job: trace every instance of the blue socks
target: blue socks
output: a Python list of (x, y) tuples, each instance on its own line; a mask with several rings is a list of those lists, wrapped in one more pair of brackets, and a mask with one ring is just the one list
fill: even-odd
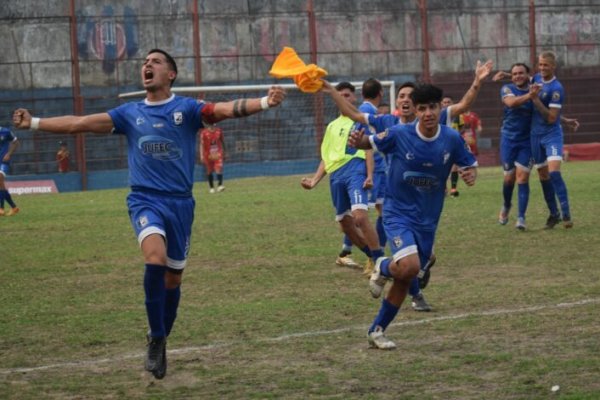
[(166, 289), (165, 305), (164, 314), (164, 321), (166, 336), (169, 336), (175, 321), (177, 315), (177, 311), (181, 295), (181, 290), (179, 285), (178, 287), (171, 289)]
[(0, 192), (0, 205), (3, 209), (4, 205), (4, 201), (6, 200), (12, 209), (16, 207), (16, 205), (13, 201), (11, 196), (8, 190), (3, 190), (1, 191)]
[(164, 337), (167, 335), (165, 327), (165, 304), (166, 296), (165, 279), (166, 267), (152, 264), (146, 264), (143, 284), (145, 291), (145, 302), (151, 337)]
[(383, 276), (388, 277), (392, 277), (392, 276), (389, 269), (390, 264), (392, 260), (391, 258), (387, 258), (383, 260), (380, 265), (380, 271)]
[(384, 331), (394, 319), (399, 311), (401, 307), (396, 307), (385, 299), (384, 299), (378, 314), (373, 322), (372, 326), (369, 329), (369, 333), (373, 332), (379, 325)]
[(550, 173), (550, 180), (557, 196), (559, 201), (560, 205), (562, 211), (563, 219), (570, 220), (570, 209), (568, 199), (568, 194), (567, 190), (566, 185), (563, 179), (560, 171), (554, 171)]
[(381, 216), (379, 216), (376, 221), (376, 229), (379, 239), (379, 243), (381, 247), (381, 248), (385, 248), (387, 241), (387, 237), (384, 228), (383, 224), (383, 220)]
[(410, 287), (408, 292), (411, 297), (413, 297), (418, 296), (420, 292), (419, 281), (417, 277), (416, 277), (412, 279)]
[(551, 215), (559, 215), (558, 207), (556, 202), (555, 191), (551, 180), (541, 180), (540, 182), (542, 187), (544, 198), (546, 202)]
[(514, 188), (514, 184), (510, 184), (504, 183), (503, 186), (503, 192), (504, 206), (506, 209), (510, 209), (512, 204), (512, 196)]
[(518, 217), (525, 218), (526, 210), (527, 210), (530, 190), (528, 182), (523, 184), (518, 184)]

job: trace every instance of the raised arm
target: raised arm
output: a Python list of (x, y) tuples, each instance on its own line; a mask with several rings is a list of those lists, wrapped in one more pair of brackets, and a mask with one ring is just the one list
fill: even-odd
[(213, 114), (210, 122), (217, 122), (225, 119), (245, 117), (277, 106), (282, 103), (286, 95), (285, 90), (279, 86), (272, 86), (269, 90), (267, 95), (261, 98), (241, 99), (225, 102), (219, 102), (215, 103)]
[(492, 61), (490, 60), (483, 64), (478, 59), (475, 71), (475, 77), (471, 86), (460, 101), (449, 108), (450, 117), (453, 118), (469, 110), (474, 102), (480, 90), (482, 82), (484, 81), (491, 72), (493, 65)]
[(110, 133), (114, 127), (112, 119), (108, 113), (91, 114), (86, 116), (75, 116), (71, 115), (46, 118), (40, 118), (32, 117), (28, 110), (20, 108), (13, 112), (13, 123), (16, 128), (21, 129), (41, 130), (46, 132), (55, 133), (66, 133), (71, 134), (88, 132), (95, 133)]
[(335, 88), (327, 81), (323, 80), (322, 92), (329, 93), (332, 98), (336, 104), (341, 113), (356, 122), (368, 125), (368, 121), (363, 113), (362, 113), (352, 104), (341, 96)]

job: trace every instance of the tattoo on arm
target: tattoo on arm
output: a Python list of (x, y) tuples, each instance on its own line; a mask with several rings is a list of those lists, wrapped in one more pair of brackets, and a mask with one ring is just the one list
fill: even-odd
[(247, 109), (247, 102), (246, 98), (241, 100), (235, 100), (233, 103), (233, 113), (236, 118), (247, 116), (249, 115), (249, 113)]

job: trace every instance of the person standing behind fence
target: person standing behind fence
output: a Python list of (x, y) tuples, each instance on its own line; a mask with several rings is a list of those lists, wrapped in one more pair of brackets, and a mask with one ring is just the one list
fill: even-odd
[(209, 186), (209, 193), (215, 193), (214, 182), (214, 173), (216, 173), (218, 185), (216, 191), (221, 192), (225, 190), (225, 186), (223, 184), (223, 164), (225, 147), (222, 129), (213, 124), (211, 124), (200, 131), (200, 151), (201, 161), (205, 167), (207, 179)]
[(56, 154), (56, 158), (58, 170), (59, 173), (65, 173), (70, 171), (70, 152), (65, 141), (59, 141), (59, 149)]
[(197, 133), (205, 124), (212, 124), (228, 118), (245, 117), (279, 105), (285, 99), (285, 92), (281, 87), (272, 86), (265, 97), (235, 100), (227, 102), (208, 103), (172, 94), (171, 87), (177, 76), (177, 66), (174, 59), (164, 50), (154, 49), (148, 52), (140, 71), (140, 77), (147, 96), (143, 101), (125, 103), (107, 112), (81, 116), (70, 115), (51, 118), (35, 118), (25, 109), (17, 109), (13, 114), (13, 122), (16, 128), (75, 134), (82, 132), (124, 134), (127, 139), (131, 190), (127, 202), (131, 223), (142, 251), (145, 267), (143, 282), (146, 310), (149, 327), (145, 369), (159, 379), (165, 378), (167, 368), (166, 343), (176, 318), (181, 294), (180, 287), (189, 252), (195, 204), (192, 192), (197, 146)]
[[(14, 136), (10, 130), (0, 126), (0, 216), (12, 216), (18, 213), (19, 209), (14, 202), (5, 184), (5, 179), (9, 172), (10, 168), (10, 162), (12, 155), (19, 145), (19, 142), (16, 136)], [(6, 214), (4, 210), (4, 205), (5, 199), (11, 208)]]

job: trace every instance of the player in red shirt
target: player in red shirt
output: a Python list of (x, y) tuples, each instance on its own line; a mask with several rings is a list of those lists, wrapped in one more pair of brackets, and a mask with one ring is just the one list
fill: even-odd
[(202, 129), (200, 132), (200, 152), (201, 160), (205, 167), (210, 193), (215, 193), (213, 173), (216, 173), (218, 184), (216, 191), (221, 192), (225, 190), (223, 183), (223, 176), (224, 142), (222, 129), (219, 128), (215, 125), (207, 125), (207, 128)]
[(463, 128), (461, 134), (466, 143), (468, 144), (472, 154), (476, 156), (478, 155), (477, 139), (477, 135), (482, 131), (481, 121), (479, 117), (476, 113), (471, 111), (466, 111), (468, 112), (462, 114), (463, 122)]
[(67, 143), (63, 141), (60, 141), (59, 144), (60, 147), (56, 155), (56, 159), (58, 168), (58, 172), (63, 173), (69, 172), (70, 168), (70, 153), (67, 147)]

